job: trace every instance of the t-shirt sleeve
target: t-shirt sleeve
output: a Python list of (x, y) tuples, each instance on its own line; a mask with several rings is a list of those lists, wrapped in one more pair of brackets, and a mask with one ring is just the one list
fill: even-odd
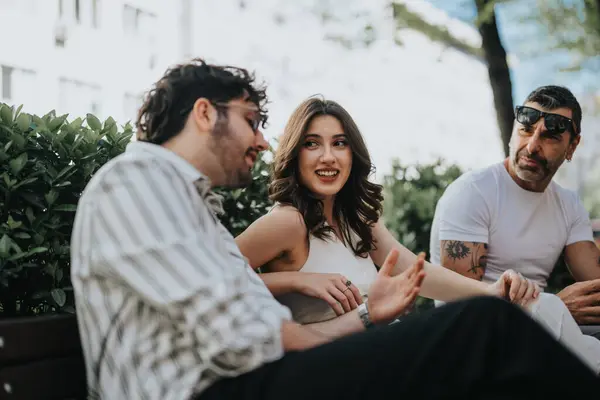
[(450, 240), (488, 243), (489, 239), (489, 229), (490, 213), (488, 205), (485, 198), (479, 188), (472, 181), (455, 186), (444, 195), (440, 202), (439, 213), (439, 241)]
[(572, 206), (573, 211), (566, 245), (570, 245), (577, 242), (586, 241), (593, 241), (593, 233), (588, 211), (585, 208), (579, 197), (575, 195), (574, 198), (574, 203)]

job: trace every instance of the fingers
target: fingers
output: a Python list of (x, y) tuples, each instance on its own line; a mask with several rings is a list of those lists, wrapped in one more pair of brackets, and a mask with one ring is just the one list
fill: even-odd
[(329, 304), (336, 314), (338, 316), (345, 314), (345, 313), (340, 303), (332, 296), (328, 293), (326, 293), (323, 297), (324, 300)]
[(590, 307), (583, 307), (577, 311), (577, 315), (576, 320), (579, 325), (600, 325), (600, 306), (594, 306)]
[[(354, 286), (353, 284), (347, 285), (348, 280), (343, 281), (339, 280), (335, 282), (335, 288), (345, 296), (346, 303), (348, 304), (349, 310), (352, 310), (358, 307), (353, 291), (351, 289), (352, 286)], [(345, 305), (343, 309), (346, 309)]]
[(344, 311), (348, 312), (352, 310), (349, 299), (343, 291), (343, 289), (339, 289), (335, 284), (332, 284), (328, 289), (329, 294), (333, 296), (341, 305)]
[(519, 287), (517, 293), (515, 297), (515, 301), (521, 302), (521, 301), (525, 300), (525, 295), (527, 292), (529, 288), (529, 281), (525, 278), (519, 273), (517, 273), (517, 278), (519, 283)]
[(363, 301), (362, 296), (359, 290), (355, 285), (351, 285), (350, 287), (350, 291), (351, 291), (358, 306), (359, 305), (363, 303)]
[(521, 306), (525, 306), (530, 303), (535, 299), (534, 295), (535, 295), (537, 285), (531, 281), (527, 280), (526, 281), (527, 285), (526, 286), (526, 290), (522, 297), (520, 301)]
[(508, 295), (509, 295), (509, 299), (512, 303), (516, 299), (520, 289), (521, 289), (521, 281), (516, 273), (512, 270), (507, 270), (505, 274), (505, 280), (508, 281), (509, 286), (510, 284), (510, 289)]
[(383, 264), (380, 269), (379, 273), (384, 275), (391, 276), (394, 268), (398, 260), (399, 255), (399, 251), (395, 248), (393, 248), (388, 254)]

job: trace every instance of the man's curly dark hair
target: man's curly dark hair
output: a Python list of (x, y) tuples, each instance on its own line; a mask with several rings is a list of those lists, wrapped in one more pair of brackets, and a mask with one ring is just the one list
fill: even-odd
[(229, 66), (221, 66), (208, 64), (203, 59), (197, 58), (188, 63), (180, 64), (170, 67), (146, 95), (137, 117), (137, 139), (141, 141), (162, 144), (178, 134), (183, 128), (189, 114), (198, 98), (205, 98), (215, 106), (219, 113), (226, 113), (226, 109), (215, 104), (226, 103), (232, 100), (240, 98), (247, 94), (250, 101), (257, 105), (261, 119), (261, 126), (265, 126), (267, 119), (267, 98), (265, 88), (257, 86), (254, 74), (250, 73), (245, 69)]

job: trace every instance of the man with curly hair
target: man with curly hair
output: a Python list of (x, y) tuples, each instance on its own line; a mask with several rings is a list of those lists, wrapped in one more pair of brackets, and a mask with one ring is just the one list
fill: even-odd
[[(198, 60), (169, 69), (147, 96), (138, 116), (138, 140), (128, 145), (126, 152), (110, 161), (95, 174), (80, 199), (72, 236), (71, 263), (79, 326), (85, 357), (90, 398), (116, 399), (293, 399), (490, 398), (528, 398), (561, 394), (575, 397), (598, 384), (597, 377), (520, 310), (506, 301), (489, 296), (457, 302), (422, 316), (413, 316), (396, 324), (388, 325), (415, 297), (424, 278), (422, 257), (400, 275), (391, 274), (399, 253), (392, 250), (369, 292), (369, 307), (326, 322), (305, 326), (291, 321), (290, 311), (277, 302), (239, 251), (232, 236), (218, 220), (219, 200), (210, 189), (214, 186), (241, 187), (251, 182), (250, 168), (267, 145), (260, 129), (266, 120), (266, 93), (255, 84), (253, 76), (243, 69), (217, 66)], [(550, 387), (547, 381), (569, 381), (569, 390)]]

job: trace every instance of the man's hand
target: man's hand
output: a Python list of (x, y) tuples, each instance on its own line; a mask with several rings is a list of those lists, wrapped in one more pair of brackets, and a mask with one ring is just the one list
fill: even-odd
[(371, 320), (375, 323), (386, 323), (391, 321), (403, 313), (415, 300), (420, 291), (423, 280), (425, 276), (424, 267), (424, 263), (425, 253), (420, 253), (415, 264), (401, 273), (394, 276), (392, 274), (395, 266), (398, 259), (399, 253), (397, 249), (393, 248), (389, 253), (369, 291), (368, 307)]
[(497, 281), (490, 286), (492, 296), (500, 297), (518, 305), (525, 306), (530, 303), (539, 296), (540, 290), (539, 286), (535, 283), (526, 278), (521, 274), (509, 269), (505, 271)]
[(565, 304), (578, 324), (581, 325), (593, 325), (600, 324), (600, 279), (597, 279), (588, 281), (578, 282), (568, 286), (556, 294)]

